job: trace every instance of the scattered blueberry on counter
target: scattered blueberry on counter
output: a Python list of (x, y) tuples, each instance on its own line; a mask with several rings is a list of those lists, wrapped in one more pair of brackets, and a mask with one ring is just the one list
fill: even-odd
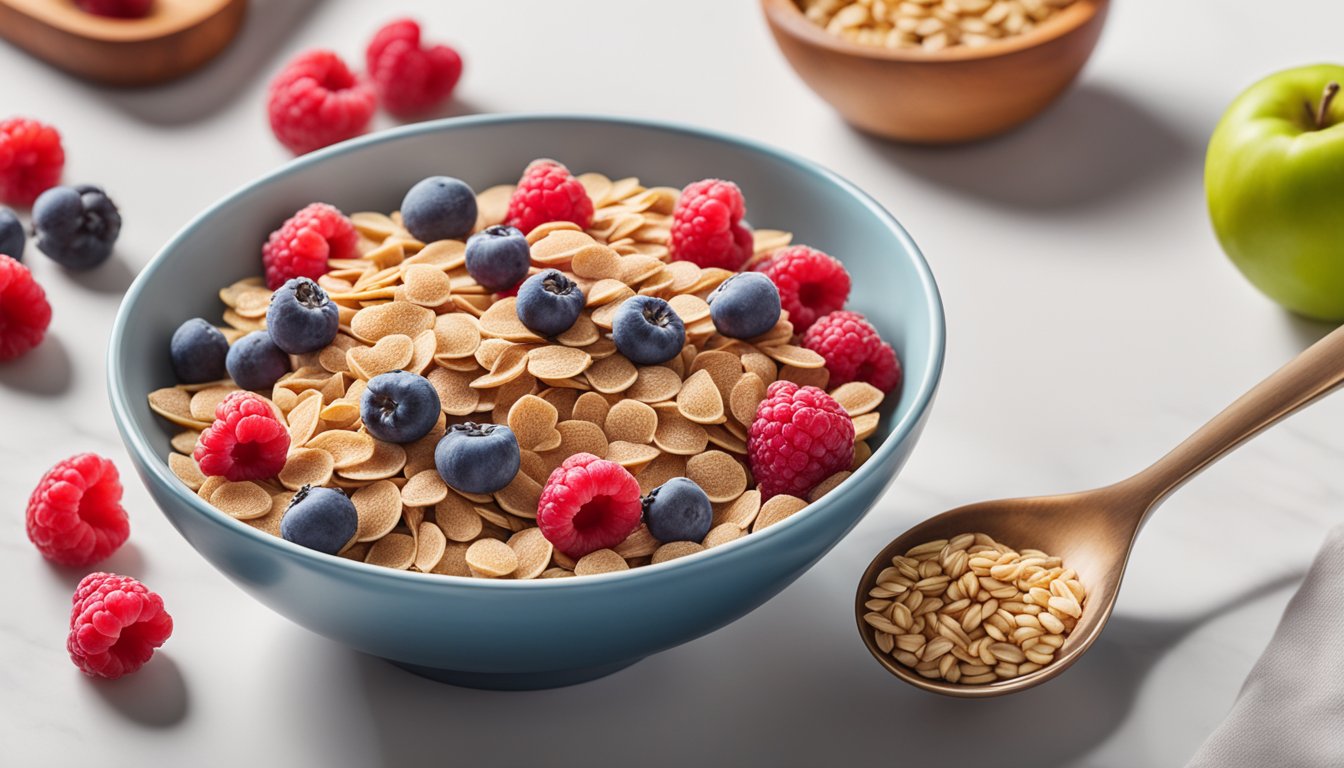
[(89, 185), (80, 185), (75, 187), (61, 186), (52, 188), (42, 193), (35, 202), (32, 210), (37, 248), (67, 269), (82, 271), (97, 267), (109, 258), (120, 231), (122, 220), (117, 207), (100, 187)]

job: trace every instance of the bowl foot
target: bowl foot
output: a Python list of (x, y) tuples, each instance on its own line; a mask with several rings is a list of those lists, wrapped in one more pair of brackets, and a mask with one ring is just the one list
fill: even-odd
[(573, 669), (520, 673), (487, 673), (436, 668), (393, 661), (389, 662), (413, 674), (433, 680), (458, 686), (478, 689), (523, 691), (556, 688), (579, 684), (610, 675), (636, 663), (643, 659), (636, 659), (612, 664)]

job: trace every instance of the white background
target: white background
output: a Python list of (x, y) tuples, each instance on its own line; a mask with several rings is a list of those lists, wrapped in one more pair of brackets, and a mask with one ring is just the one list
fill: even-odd
[[(238, 43), (205, 72), (162, 89), (116, 92), (81, 83), (0, 44), (0, 114), (28, 114), (60, 126), (68, 152), (67, 181), (105, 184), (126, 219), (115, 260), (89, 276), (65, 274), (30, 247), (28, 258), (56, 308), (50, 338), (27, 360), (0, 367), (0, 759), (7, 765), (344, 765), (861, 764), (964, 765), (988, 753), (998, 765), (1168, 766), (1183, 763), (1224, 715), (1328, 526), (1343, 519), (1344, 400), (1320, 403), (1207, 472), (1158, 512), (1140, 539), (1114, 620), (1093, 652), (1058, 681), (1010, 699), (962, 703), (908, 689), (869, 658), (856, 634), (850, 601), (863, 565), (889, 539), (923, 516), (975, 499), (1091, 488), (1142, 467), (1328, 328), (1287, 316), (1249, 287), (1221, 255), (1209, 229), (1201, 184), (1204, 144), (1224, 106), (1246, 85), (1276, 69), (1338, 57), (1344, 7), (1314, 0), (1117, 3), (1097, 54), (1074, 91), (1035, 123), (999, 140), (947, 151), (893, 146), (851, 131), (787, 69), (751, 0), (679, 2), (388, 2), (259, 0)], [(593, 684), (540, 693), (484, 693), (430, 683), (308, 633), (258, 605), (205, 564), (165, 522), (133, 475), (105, 404), (103, 352), (120, 293), (161, 244), (197, 211), (288, 158), (266, 129), (264, 83), (293, 52), (323, 44), (362, 64), (362, 47), (377, 25), (400, 11), (419, 16), (431, 36), (459, 45), (468, 66), (450, 113), (561, 110), (675, 119), (757, 138), (812, 157), (875, 195), (906, 225), (928, 256), (945, 297), (950, 338), (944, 383), (925, 437), (896, 486), (838, 548), (776, 600), (730, 627)], [(163, 651), (140, 674), (109, 685), (83, 679), (63, 650), (70, 591), (80, 575), (46, 565), (23, 536), (23, 505), (41, 473), (56, 460), (86, 449), (112, 456), (124, 473), (132, 541), (104, 567), (138, 576), (164, 595), (178, 627)], [(240, 259), (258, 244), (237, 242)]]

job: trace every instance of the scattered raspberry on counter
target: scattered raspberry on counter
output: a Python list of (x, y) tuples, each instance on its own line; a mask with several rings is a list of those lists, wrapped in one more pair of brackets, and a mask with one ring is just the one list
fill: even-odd
[(28, 118), (14, 117), (0, 121), (0, 202), (21, 206), (30, 206), (39, 194), (58, 183), (62, 174), (65, 158), (59, 132), (53, 127)]
[(796, 333), (803, 334), (819, 317), (844, 308), (851, 286), (850, 277), (841, 262), (821, 251), (800, 245), (782, 249), (756, 268), (772, 280), (779, 290), (783, 309), (787, 311)]
[(273, 477), (284, 467), (290, 442), (287, 428), (278, 418), (268, 401), (250, 392), (238, 391), (229, 395), (216, 408), (214, 421), (199, 437), (193, 456), (205, 476), (222, 476), (232, 482)]
[(446, 45), (422, 45), (420, 25), (412, 19), (399, 19), (389, 23), (376, 32), (366, 51), (366, 66), (382, 104), (389, 112), (401, 117), (414, 116), (432, 109), (449, 98), (462, 73), (463, 63), (457, 51)]
[(73, 594), (67, 649), (74, 664), (88, 676), (115, 679), (139, 670), (172, 633), (173, 621), (165, 609), (162, 598), (133, 577), (97, 572), (83, 578)]
[(26, 354), (43, 340), (53, 312), (42, 288), (33, 278), (28, 268), (10, 256), (0, 254), (0, 362), (16, 359)]
[(272, 130), (279, 141), (296, 154), (302, 154), (364, 133), (371, 120), (378, 101), (372, 86), (359, 80), (336, 54), (328, 50), (316, 49), (301, 54), (290, 62), (274, 79), (270, 87), (267, 108)]
[(121, 502), (123, 489), (115, 466), (110, 460), (91, 453), (83, 453), (59, 462), (44, 475), (30, 497), (26, 513), (26, 530), (29, 538), (45, 558), (62, 566), (83, 567), (104, 559), (117, 550), (129, 536), (129, 521)]
[(543, 489), (538, 506), (537, 523), (546, 539), (567, 556), (577, 559), (597, 550), (613, 547), (624, 541), (640, 524), (643, 512), (641, 492), (638, 482), (624, 467), (612, 461), (601, 459), (589, 453), (577, 453), (567, 459), (552, 473)]
[(92, 14), (116, 18), (133, 19), (146, 17), (153, 8), (154, 0), (76, 0), (76, 4), (83, 10)]
[(742, 193), (734, 182), (715, 179), (706, 179), (686, 185), (674, 208), (673, 218), (668, 245), (672, 259), (692, 262), (703, 268), (716, 267), (739, 271), (753, 253), (753, 237), (751, 231), (741, 222), (746, 210)]
[(902, 375), (901, 365), (892, 347), (882, 340), (878, 332), (862, 314), (850, 311), (836, 311), (821, 317), (808, 329), (803, 338), (803, 345), (821, 355), (826, 360), (826, 367), (830, 373), (829, 386), (836, 387), (854, 381), (862, 381), (872, 385), (885, 393), (893, 390), (899, 385)]
[(853, 461), (855, 432), (853, 422), (842, 407), (823, 390), (810, 386), (800, 387), (791, 381), (777, 380), (768, 387), (766, 397), (759, 406), (748, 432), (748, 453), (750, 466), (763, 500), (782, 493), (805, 499), (816, 485), (837, 472), (849, 469)]
[(294, 214), (272, 233), (261, 249), (268, 288), (275, 291), (291, 278), (305, 277), (315, 280), (327, 272), (329, 259), (354, 258), (358, 236), (350, 220), (339, 209), (325, 203), (312, 203)]
[(528, 165), (509, 201), (506, 217), (506, 223), (526, 233), (542, 223), (557, 221), (569, 221), (585, 229), (591, 224), (594, 208), (593, 203), (582, 185), (562, 163), (547, 159), (537, 159)]

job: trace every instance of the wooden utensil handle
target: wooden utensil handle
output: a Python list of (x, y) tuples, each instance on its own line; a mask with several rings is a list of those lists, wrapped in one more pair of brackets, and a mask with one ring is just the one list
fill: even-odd
[(1327, 394), (1344, 383), (1344, 326), (1317, 342), (1238, 399), (1155, 464), (1120, 484), (1126, 491), (1146, 500), (1144, 519), (1168, 495), (1217, 459), (1281, 419)]

